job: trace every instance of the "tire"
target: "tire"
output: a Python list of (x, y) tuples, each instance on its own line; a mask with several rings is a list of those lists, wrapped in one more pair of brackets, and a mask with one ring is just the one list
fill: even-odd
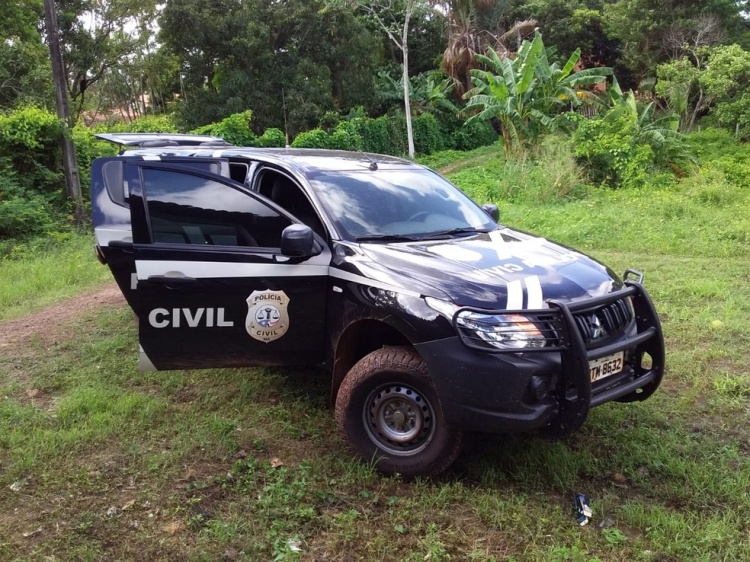
[(450, 427), (445, 420), (427, 367), (415, 350), (407, 347), (390, 347), (377, 350), (364, 357), (351, 369), (344, 379), (337, 395), (335, 411), (338, 428), (356, 454), (367, 462), (373, 462), (376, 468), (383, 473), (409, 476), (438, 474), (451, 465), (461, 451), (462, 432)]

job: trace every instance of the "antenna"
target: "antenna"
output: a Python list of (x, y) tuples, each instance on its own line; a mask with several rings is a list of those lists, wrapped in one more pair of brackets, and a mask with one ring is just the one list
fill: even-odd
[(287, 121), (287, 113), (285, 99), (285, 92), (282, 86), (282, 104), (283, 110), (284, 126), (284, 130), (286, 141), (286, 148), (290, 148), (289, 135)]

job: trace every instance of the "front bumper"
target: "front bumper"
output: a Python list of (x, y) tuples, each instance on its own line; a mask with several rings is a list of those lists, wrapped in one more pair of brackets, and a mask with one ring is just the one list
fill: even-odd
[[(415, 346), (429, 367), (447, 421), (464, 429), (491, 432), (519, 432), (543, 429), (547, 435), (564, 436), (576, 431), (584, 422), (591, 408), (610, 401), (624, 402), (645, 400), (659, 387), (664, 371), (664, 347), (662, 329), (652, 302), (642, 285), (632, 280), (626, 280), (624, 288), (604, 296), (573, 303), (548, 301), (550, 309), (543, 314), (555, 316), (558, 345), (518, 352), (480, 350), (466, 345), (459, 336), (419, 344)], [(598, 347), (586, 344), (573, 316), (596, 310), (628, 297), (632, 300), (635, 320), (623, 336)], [(625, 367), (621, 372), (591, 383), (589, 361), (620, 352), (625, 352)], [(530, 311), (518, 311), (528, 315)]]

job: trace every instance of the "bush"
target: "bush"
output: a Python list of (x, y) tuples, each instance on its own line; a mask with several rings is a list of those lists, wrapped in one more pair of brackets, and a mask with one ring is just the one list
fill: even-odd
[(466, 151), (473, 150), (482, 146), (488, 146), (494, 144), (499, 137), (497, 132), (488, 121), (474, 121), (470, 123), (463, 121), (458, 128), (454, 129), (450, 135), (450, 143), (455, 150)]
[(294, 140), (291, 145), (292, 148), (317, 148), (324, 149), (330, 147), (329, 135), (321, 129), (315, 129), (299, 134)]
[(250, 109), (240, 113), (236, 113), (231, 115), (219, 122), (200, 127), (191, 131), (194, 134), (208, 135), (217, 136), (229, 143), (238, 146), (254, 146), (256, 142), (256, 137), (252, 131), (250, 125), (252, 114)]
[(58, 225), (60, 217), (53, 210), (47, 199), (41, 194), (27, 191), (22, 188), (15, 179), (12, 171), (5, 170), (0, 176), (0, 239), (7, 238), (19, 238), (48, 232)]
[(0, 173), (7, 174), (9, 170), (15, 172), (15, 182), (25, 190), (43, 193), (61, 193), (63, 185), (61, 169), (61, 155), (60, 142), (64, 133), (64, 127), (56, 115), (37, 107), (25, 107), (5, 115), (0, 114), (0, 149), (4, 162), (0, 163)]
[[(406, 121), (403, 114), (397, 113), (372, 119), (357, 113), (340, 122), (329, 135), (321, 128), (300, 134), (291, 145), (297, 148), (325, 148), (347, 150), (360, 150), (366, 152), (402, 156), (408, 152), (406, 134)], [(498, 136), (489, 124), (480, 122), (466, 125), (459, 119), (441, 117), (439, 121), (434, 115), (427, 113), (413, 119), (415, 150), (418, 154), (426, 155), (451, 148), (457, 143), (464, 149), (471, 149), (481, 146), (493, 144)], [(458, 140), (454, 140), (451, 127), (456, 127)]]
[(448, 147), (444, 138), (443, 132), (437, 119), (432, 114), (426, 113), (416, 117), (413, 121), (413, 128), (415, 151), (419, 154), (429, 154), (444, 150)]
[(177, 133), (178, 131), (172, 115), (162, 114), (160, 115), (148, 115), (140, 117), (132, 121), (119, 121), (96, 126), (93, 131), (99, 133), (107, 132), (114, 133)]
[(621, 107), (615, 107), (602, 118), (582, 120), (573, 135), (576, 157), (588, 175), (591, 183), (612, 187), (642, 187), (647, 185), (654, 168), (655, 155), (650, 145), (637, 142), (636, 138), (638, 134), (637, 124), (630, 114)]
[(355, 151), (360, 150), (362, 139), (356, 132), (345, 127), (339, 127), (330, 135), (329, 140), (330, 148), (341, 150)]
[(703, 171), (715, 170), (725, 175), (727, 180), (737, 186), (744, 187), (750, 185), (750, 146), (737, 141), (732, 133), (725, 129), (713, 128), (707, 128), (702, 131), (690, 134), (687, 139), (689, 144), (701, 161), (705, 163), (703, 167)]
[(262, 147), (282, 147), (286, 146), (286, 137), (283, 131), (277, 128), (270, 128), (265, 130), (263, 134), (255, 140), (253, 146)]

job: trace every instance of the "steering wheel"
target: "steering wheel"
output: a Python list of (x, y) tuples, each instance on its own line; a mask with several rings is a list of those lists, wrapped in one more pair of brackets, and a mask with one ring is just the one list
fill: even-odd
[(430, 213), (426, 211), (417, 211), (417, 212), (411, 215), (407, 220), (411, 222), (411, 221), (415, 221), (420, 220), (424, 223), (424, 220)]

